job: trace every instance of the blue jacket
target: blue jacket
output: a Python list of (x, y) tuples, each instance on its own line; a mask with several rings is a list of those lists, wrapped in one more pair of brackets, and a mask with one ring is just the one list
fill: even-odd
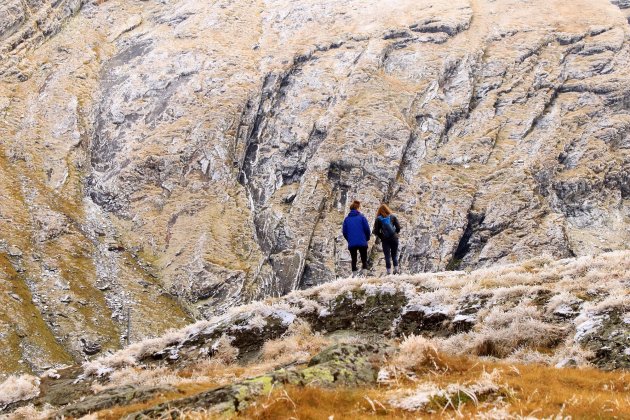
[(350, 212), (343, 222), (343, 228), (342, 230), (344, 238), (347, 240), (349, 248), (367, 246), (369, 240), (371, 235), (371, 232), (369, 224), (367, 220), (363, 214), (356, 210), (351, 210)]

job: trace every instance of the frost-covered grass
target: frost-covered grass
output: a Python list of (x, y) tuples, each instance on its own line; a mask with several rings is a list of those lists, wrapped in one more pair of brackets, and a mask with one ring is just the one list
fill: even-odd
[(0, 407), (16, 402), (30, 399), (39, 395), (40, 389), (40, 379), (35, 376), (26, 374), (24, 375), (10, 375), (4, 382), (0, 384)]
[(326, 339), (320, 333), (313, 333), (309, 324), (303, 321), (297, 321), (292, 324), (284, 335), (278, 339), (265, 342), (262, 351), (261, 357), (263, 361), (269, 362), (277, 366), (281, 366), (299, 363), (307, 363), (311, 356), (320, 351), (330, 344), (330, 340)]
[(156, 386), (161, 386), (179, 383), (182, 379), (171, 370), (166, 367), (160, 367), (144, 369), (133, 367), (125, 367), (112, 372), (106, 383), (94, 382), (90, 388), (96, 393), (111, 389), (129, 385), (153, 387)]
[(392, 276), (381, 278), (353, 279), (340, 279), (305, 291), (295, 292), (295, 295), (304, 297), (318, 295), (321, 301), (329, 301), (338, 295), (357, 288), (400, 290), (402, 285), (408, 284), (435, 289), (449, 289), (456, 294), (460, 292), (468, 293), (485, 289), (503, 289), (506, 293), (531, 290), (531, 286), (543, 286), (570, 293), (594, 290), (610, 291), (612, 296), (617, 292), (628, 299), (628, 288), (630, 284), (630, 251), (616, 251), (595, 256), (589, 256), (555, 261), (549, 258), (540, 257), (525, 262), (505, 265), (497, 265), (473, 271), (469, 273), (463, 271)]
[(139, 366), (134, 363), (117, 369), (108, 368), (108, 374), (99, 376), (106, 376), (106, 380), (93, 382), (91, 388), (96, 393), (106, 390), (129, 385), (147, 387), (151, 387), (171, 385), (179, 387), (192, 384), (219, 384), (226, 383), (236, 377), (230, 366), (234, 364), (238, 355), (238, 349), (232, 346), (230, 340), (227, 336), (221, 336), (213, 345), (214, 353), (211, 358), (204, 358), (182, 369), (178, 369), (165, 366)]
[(496, 369), (489, 373), (484, 371), (477, 380), (464, 384), (452, 383), (444, 387), (440, 387), (431, 382), (423, 382), (415, 389), (399, 391), (394, 391), (388, 401), (392, 406), (408, 411), (431, 410), (445, 410), (450, 408), (457, 413), (459, 417), (463, 417), (463, 413), (459, 410), (467, 403), (477, 406), (491, 398), (501, 400), (514, 393), (509, 387), (498, 383), (500, 375)]
[[(448, 354), (472, 354), (557, 364), (563, 362), (557, 358), (569, 354), (575, 355), (573, 362), (586, 363), (588, 352), (577, 353), (574, 343), (591, 333), (598, 325), (601, 313), (614, 309), (630, 312), (630, 251), (618, 251), (600, 255), (555, 261), (544, 257), (536, 258), (523, 263), (495, 266), (470, 272), (447, 272), (360, 279), (339, 279), (311, 289), (294, 292), (282, 298), (270, 299), (233, 308), (224, 315), (196, 323), (177, 331), (172, 331), (161, 337), (136, 343), (123, 350), (85, 364), (85, 375), (105, 376), (120, 368), (142, 364), (143, 358), (160, 352), (169, 347), (177, 349), (201, 334), (208, 334), (238, 323), (240, 329), (248, 329), (255, 333), (265, 327), (270, 316), (279, 319), (286, 327), (306, 316), (328, 317), (337, 298), (360, 290), (365, 296), (403, 294), (408, 302), (400, 313), (422, 310), (427, 314), (439, 313), (452, 318), (473, 320), (475, 325), (472, 331), (434, 340), (434, 344), (439, 350)], [(283, 340), (268, 343), (263, 353), (268, 360), (280, 358), (279, 354), (288, 354), (288, 345), (300, 346), (297, 335), (287, 334)], [(458, 315), (457, 311), (466, 299), (479, 306), (479, 310), (474, 314)], [(554, 355), (536, 352), (541, 348), (554, 348)]]
[(393, 369), (398, 368), (408, 370), (416, 370), (425, 367), (439, 369), (439, 358), (437, 348), (432, 341), (421, 336), (414, 336), (412, 335), (404, 340), (401, 344), (398, 352), (392, 362)]
[(233, 308), (224, 315), (197, 322), (179, 330), (173, 330), (158, 338), (144, 340), (133, 344), (124, 349), (88, 362), (83, 365), (86, 376), (102, 376), (109, 375), (116, 369), (128, 366), (135, 366), (145, 357), (158, 353), (169, 347), (179, 347), (184, 346), (186, 342), (202, 334), (209, 334), (224, 325), (234, 324), (238, 321), (245, 320), (247, 324), (241, 328), (259, 329), (265, 325), (265, 318), (275, 316), (288, 326), (292, 324), (297, 316), (288, 310), (288, 306), (280, 304), (270, 305), (258, 301), (254, 303)]
[(5, 420), (47, 420), (53, 418), (54, 410), (50, 407), (46, 407), (42, 409), (38, 409), (32, 405), (27, 405), (17, 409), (9, 414), (5, 415), (0, 415), (0, 419)]

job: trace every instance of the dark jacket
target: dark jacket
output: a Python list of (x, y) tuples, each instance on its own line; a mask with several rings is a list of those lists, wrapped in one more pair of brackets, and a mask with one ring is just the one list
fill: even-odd
[[(373, 230), (373, 234), (382, 240), (384, 239), (381, 230), (382, 222), (378, 216), (377, 217), (374, 224)], [(399, 222), (397, 218), (393, 213), (389, 216), (391, 222), (395, 229), (396, 234), (394, 238), (398, 240), (398, 233), (400, 232), (401, 228)]]
[(351, 210), (350, 212), (344, 221), (342, 230), (344, 238), (347, 240), (349, 248), (354, 247), (362, 247), (367, 245), (371, 235), (368, 221), (363, 214), (356, 210)]

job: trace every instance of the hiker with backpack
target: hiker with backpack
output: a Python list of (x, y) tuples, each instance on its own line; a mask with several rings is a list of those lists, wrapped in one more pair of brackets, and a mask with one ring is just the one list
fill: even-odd
[(398, 219), (387, 205), (384, 203), (379, 207), (374, 225), (373, 232), (381, 241), (386, 263), (386, 269), (388, 275), (392, 273), (391, 268), (393, 262), (393, 274), (400, 274), (398, 256), (398, 245), (399, 247), (398, 234), (401, 229)]
[[(365, 272), (368, 268), (368, 242), (371, 236), (369, 224), (364, 215), (359, 211), (361, 205), (360, 201), (354, 200), (350, 206), (350, 211), (343, 223), (342, 232), (344, 237), (348, 243), (348, 248), (351, 254), (352, 266), (352, 277), (360, 276), (364, 276)], [(362, 265), (361, 271), (359, 271), (357, 265), (358, 259), (357, 253), (360, 254)]]

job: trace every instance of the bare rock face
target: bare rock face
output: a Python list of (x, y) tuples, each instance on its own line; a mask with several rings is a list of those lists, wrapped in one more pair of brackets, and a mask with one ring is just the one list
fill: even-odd
[[(34, 371), (84, 358), (87, 353), (110, 351), (126, 341), (127, 307), (132, 307), (131, 342), (250, 300), (315, 285), (349, 273), (349, 256), (339, 228), (351, 199), (360, 199), (370, 220), (381, 201), (388, 201), (402, 222), (401, 264), (408, 273), (483, 266), (546, 254), (558, 258), (626, 248), (630, 235), (630, 82), (627, 1), (581, 0), (568, 5), (540, 0), (364, 1), (335, 2), (222, 0), (211, 4), (189, 0), (158, 1), (5, 1), (0, 8), (0, 299), (0, 372)], [(377, 244), (370, 251), (376, 266), (382, 266)]]

